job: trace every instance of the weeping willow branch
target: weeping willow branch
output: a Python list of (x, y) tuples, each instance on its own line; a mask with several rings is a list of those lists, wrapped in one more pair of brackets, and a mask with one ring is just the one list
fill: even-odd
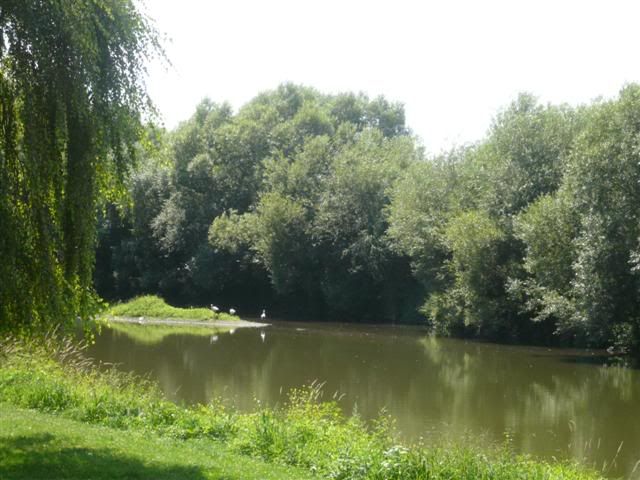
[(118, 191), (129, 167), (135, 161), (133, 147), (141, 131), (142, 115), (153, 113), (144, 83), (146, 62), (156, 55), (163, 56), (157, 34), (149, 20), (137, 10), (131, 0), (4, 0), (0, 10), (0, 327), (27, 329), (91, 314), (96, 304), (91, 285), (94, 259), (96, 209), (100, 198)]

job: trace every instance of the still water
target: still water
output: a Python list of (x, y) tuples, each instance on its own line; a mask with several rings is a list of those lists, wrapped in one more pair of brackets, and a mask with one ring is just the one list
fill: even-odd
[(325, 399), (332, 398), (337, 391), (346, 414), (356, 410), (364, 418), (375, 418), (383, 408), (394, 418), (401, 438), (407, 443), (423, 438), (425, 442), (510, 443), (515, 450), (550, 459), (575, 459), (596, 467), (612, 477), (640, 478), (640, 465), (633, 471), (640, 458), (640, 371), (602, 365), (596, 356), (580, 351), (504, 346), (429, 337), (420, 329), (393, 327), (365, 327), (348, 325), (278, 323), (261, 330), (248, 328), (214, 334), (152, 334), (153, 327), (132, 326), (104, 328), (89, 352), (97, 359), (118, 364), (119, 368), (152, 376), (171, 400), (190, 403), (205, 402), (222, 396), (242, 410), (253, 410), (257, 400), (272, 406), (284, 403), (288, 389), (316, 381), (324, 382)]

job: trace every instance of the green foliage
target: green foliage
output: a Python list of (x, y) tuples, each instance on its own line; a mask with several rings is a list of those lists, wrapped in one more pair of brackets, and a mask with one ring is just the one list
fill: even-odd
[(574, 140), (559, 191), (551, 196), (541, 198), (520, 215), (516, 224), (516, 233), (526, 246), (524, 266), (528, 276), (512, 285), (512, 291), (525, 296), (525, 307), (533, 313), (535, 319), (553, 319), (557, 333), (580, 344), (617, 346), (624, 351), (638, 351), (639, 316), (638, 283), (637, 273), (633, 267), (633, 260), (640, 234), (636, 204), (640, 198), (637, 139), (640, 134), (638, 119), (640, 114), (639, 87), (634, 85), (623, 88), (619, 99), (593, 105), (582, 112), (582, 128)]
[[(355, 94), (325, 95), (306, 87), (287, 84), (261, 94), (234, 114), (228, 106), (204, 101), (191, 119), (166, 136), (154, 130), (147, 133), (158, 153), (152, 153), (130, 183), (134, 204), (130, 211), (106, 210), (98, 258), (111, 262), (108, 267), (99, 266), (99, 280), (116, 299), (143, 293), (159, 293), (177, 303), (209, 303), (214, 296), (256, 311), (267, 303), (281, 316), (377, 321), (417, 321), (420, 312), (435, 330), (444, 334), (462, 334), (494, 339), (615, 348), (627, 352), (640, 352), (640, 222), (637, 211), (639, 193), (640, 86), (628, 85), (617, 99), (580, 107), (541, 105), (532, 95), (521, 95), (497, 115), (486, 138), (478, 144), (462, 147), (435, 158), (427, 157), (405, 128), (403, 106)], [(259, 292), (248, 298), (246, 290)]]
[(114, 316), (131, 317), (148, 317), (164, 319), (178, 318), (182, 319), (199, 320), (238, 320), (237, 316), (221, 312), (214, 312), (208, 308), (180, 308), (169, 305), (161, 298), (152, 295), (148, 295), (135, 298), (125, 303), (116, 305), (108, 309), (107, 313)]
[(117, 478), (151, 478), (155, 480), (249, 480), (299, 480), (312, 477), (309, 473), (299, 469), (261, 462), (234, 452), (217, 440), (198, 439), (186, 440), (161, 437), (142, 431), (123, 431), (71, 420), (55, 415), (17, 408), (3, 403), (0, 407), (0, 471), (3, 477), (19, 480), (47, 479), (84, 480), (111, 480)]
[(254, 229), (252, 245), (265, 267), (270, 271), (275, 290), (284, 293), (291, 290), (304, 269), (309, 245), (306, 241), (306, 229), (307, 225), (305, 208), (297, 201), (276, 193), (269, 193), (262, 197), (256, 210), (256, 214), (253, 221)]
[[(414, 163), (410, 165), (398, 181), (394, 184), (388, 214), (390, 224), (388, 235), (393, 240), (395, 248), (411, 257), (416, 275), (421, 275), (423, 269), (436, 268), (442, 263), (444, 255), (444, 229), (450, 216), (455, 213), (458, 207), (453, 197), (461, 187), (456, 180), (458, 166), (453, 162), (444, 160)], [(427, 274), (425, 280), (433, 275)]]
[[(255, 257), (269, 272), (275, 291), (282, 295), (302, 296), (315, 311), (326, 309), (333, 317), (347, 315), (353, 318), (375, 315), (374, 319), (386, 318), (397, 319), (403, 300), (399, 292), (412, 282), (407, 276), (399, 283), (399, 276), (406, 273), (405, 262), (392, 251), (386, 237), (388, 224), (384, 210), (390, 203), (389, 192), (396, 178), (418, 154), (410, 137), (387, 138), (377, 129), (358, 133), (345, 127), (344, 132), (351, 131), (353, 138), (337, 143), (327, 136), (309, 137), (299, 152), (290, 160), (282, 153), (265, 160), (265, 188), (253, 210), (242, 215), (231, 212), (214, 220), (208, 236), (214, 247), (237, 253), (242, 245), (254, 252)], [(377, 304), (370, 303), (373, 295)], [(377, 312), (368, 310), (377, 306)]]
[(578, 254), (573, 241), (578, 231), (577, 218), (569, 203), (570, 196), (564, 191), (554, 196), (542, 196), (517, 217), (515, 225), (515, 235), (526, 245), (526, 249), (523, 266), (528, 276), (524, 279), (511, 281), (509, 287), (510, 295), (518, 298), (524, 309), (532, 313), (534, 321), (554, 321), (556, 325), (556, 332), (564, 334), (571, 331), (575, 323), (576, 307), (572, 290), (572, 283), (574, 276), (573, 266)]
[(567, 195), (541, 196), (533, 203), (519, 216), (515, 226), (516, 236), (524, 242), (527, 247), (524, 265), (526, 271), (537, 279), (541, 286), (564, 293), (569, 289), (573, 273), (571, 266), (574, 262), (577, 254), (570, 239), (575, 238), (577, 230), (576, 217), (568, 203)]
[(251, 244), (256, 227), (252, 224), (254, 219), (252, 216), (240, 215), (234, 210), (230, 210), (215, 218), (209, 230), (208, 237), (210, 242), (232, 254), (236, 255)]
[(283, 314), (376, 321), (415, 321), (417, 305), (438, 332), (470, 334), (497, 339), (574, 343), (640, 353), (640, 95), (639, 85), (626, 85), (617, 99), (577, 108), (543, 105), (525, 93), (497, 115), (486, 139), (438, 158), (427, 158), (406, 129), (403, 105), (359, 94), (324, 95), (311, 88), (289, 84), (261, 94), (234, 113), (229, 105), (203, 100), (192, 117), (172, 132), (141, 124), (141, 115), (151, 110), (144, 86), (145, 60), (162, 53), (153, 27), (130, 0), (7, 2), (0, 9), (0, 256), (0, 311), (0, 326), (10, 329), (36, 330), (43, 324), (93, 315), (100, 307), (91, 282), (106, 299), (120, 299), (148, 293), (159, 294), (177, 304), (208, 304), (213, 297), (257, 311), (263, 304), (280, 305)]
[(569, 182), (576, 167), (576, 154), (597, 107), (576, 109), (540, 105), (530, 95), (523, 95), (497, 116), (486, 140), (475, 146), (452, 152), (445, 160), (411, 167), (395, 186), (389, 213), (389, 235), (396, 250), (411, 256), (413, 273), (426, 288), (427, 300), (422, 310), (437, 331), (449, 334), (470, 334), (497, 339), (553, 341), (552, 333), (562, 334), (564, 341), (602, 345), (613, 338), (604, 331), (588, 333), (579, 313), (579, 297), (573, 289), (579, 252), (584, 255), (588, 251), (576, 247), (580, 217), (574, 213), (574, 194), (579, 188)]
[(117, 197), (123, 190), (120, 182), (132, 161), (134, 144), (140, 133), (140, 112), (149, 109), (143, 83), (145, 60), (159, 52), (157, 37), (149, 22), (130, 1), (103, 0), (90, 2), (52, 1), (27, 2), (9, 0), (0, 7), (0, 150), (0, 256), (0, 276), (6, 280), (0, 283), (0, 325), (12, 328), (35, 328), (43, 323), (66, 321), (78, 315), (86, 316), (95, 311), (96, 303), (91, 290), (94, 252), (96, 210), (100, 199)]
[(450, 265), (454, 278), (452, 293), (463, 302), (464, 326), (473, 326), (480, 336), (497, 337), (513, 333), (516, 325), (506, 325), (508, 314), (504, 307), (504, 288), (509, 272), (508, 255), (505, 251), (507, 238), (505, 233), (496, 222), (483, 211), (470, 211), (461, 214), (450, 221), (445, 232), (445, 240), (452, 254)]
[[(226, 220), (258, 209), (275, 214), (277, 200), (269, 199), (260, 207), (262, 193), (285, 193), (303, 202), (306, 208), (318, 198), (318, 181), (326, 172), (337, 143), (351, 142), (356, 132), (383, 123), (388, 133), (404, 131), (402, 107), (380, 99), (371, 102), (364, 96), (354, 97), (353, 108), (362, 113), (350, 117), (357, 125), (340, 122), (333, 114), (344, 95), (332, 96), (321, 95), (313, 89), (288, 84), (258, 96), (234, 114), (227, 104), (218, 105), (208, 100), (201, 102), (192, 118), (166, 137), (170, 169), (158, 168), (158, 162), (151, 159), (143, 163), (151, 165), (135, 174), (131, 188), (134, 199), (133, 210), (114, 222), (121, 225), (121, 235), (109, 236), (115, 228), (104, 218), (100, 248), (103, 253), (99, 266), (101, 291), (109, 298), (120, 298), (142, 293), (158, 293), (179, 303), (203, 303), (213, 296), (226, 298), (238, 306), (248, 301), (244, 293), (248, 284), (261, 291), (268, 281), (263, 260), (268, 260), (268, 238), (256, 249), (255, 222), (234, 223), (234, 230)], [(222, 243), (212, 246), (208, 241), (210, 226), (216, 221), (213, 237)], [(287, 291), (287, 280), (283, 279), (282, 288)], [(232, 230), (239, 237), (233, 240)]]
[(464, 332), (463, 308), (461, 304), (457, 305), (455, 290), (445, 293), (454, 283), (454, 277), (450, 262), (452, 254), (446, 235), (447, 226), (451, 218), (474, 206), (478, 196), (473, 191), (478, 189), (471, 184), (468, 165), (464, 163), (468, 150), (450, 151), (446, 156), (428, 161), (416, 162), (409, 166), (394, 185), (391, 192), (391, 201), (386, 210), (389, 223), (387, 234), (393, 250), (410, 258), (412, 273), (422, 286), (427, 300), (420, 311), (426, 316), (431, 327), (441, 335), (460, 334)]
[(479, 160), (491, 168), (489, 179), (494, 197), (488, 207), (502, 216), (518, 212), (541, 195), (555, 192), (559, 187), (575, 136), (581, 125), (579, 113), (565, 106), (541, 106), (533, 96), (522, 93), (507, 109), (499, 114), (494, 121), (488, 139), (484, 142)]
[[(299, 466), (321, 478), (342, 479), (486, 479), (596, 479), (596, 475), (571, 465), (551, 464), (513, 455), (508, 449), (480, 452), (465, 448), (405, 447), (394, 442), (391, 422), (385, 416), (369, 427), (356, 417), (344, 417), (334, 402), (320, 402), (321, 389), (318, 385), (292, 391), (286, 405), (278, 409), (261, 407), (254, 413), (240, 414), (218, 403), (187, 408), (175, 405), (161, 398), (154, 386), (133, 377), (112, 371), (101, 373), (83, 361), (74, 349), (52, 341), (43, 344), (5, 339), (0, 352), (0, 402), (57, 414), (68, 418), (115, 428), (154, 433), (177, 439), (216, 439), (227, 444), (231, 451), (277, 463)], [(51, 359), (66, 352), (58, 362)]]
[[(385, 212), (390, 202), (390, 193), (392, 186), (402, 171), (419, 156), (410, 137), (387, 138), (377, 129), (360, 134), (353, 143), (345, 145), (334, 157), (329, 174), (323, 183), (323, 190), (313, 213), (312, 237), (319, 256), (319, 262), (323, 265), (321, 283), (323, 296), (333, 314), (352, 316), (364, 311), (375, 320), (386, 319), (396, 321), (401, 317), (403, 305), (411, 301), (403, 296), (415, 288), (411, 279), (407, 277), (407, 261), (391, 248), (386, 233), (389, 225)], [(376, 305), (371, 305), (371, 298), (376, 299)], [(366, 312), (372, 306), (378, 310)]]
[[(387, 193), (398, 174), (419, 154), (405, 131), (403, 107), (380, 98), (371, 101), (363, 95), (323, 95), (310, 88), (288, 84), (258, 96), (234, 114), (228, 106), (202, 101), (192, 118), (165, 136), (159, 131), (150, 132), (155, 144), (168, 146), (144, 151), (142, 165), (132, 178), (130, 189), (134, 200), (131, 210), (108, 209), (101, 222), (97, 284), (107, 299), (125, 298), (145, 293), (157, 293), (177, 304), (209, 303), (211, 298), (224, 298), (227, 303), (256, 310), (263, 304), (274, 304), (296, 298), (295, 312), (321, 316), (324, 311), (356, 318), (394, 319), (411, 311), (412, 305), (398, 293), (414, 282), (406, 272), (406, 260), (391, 251), (384, 236), (387, 224), (383, 210), (389, 202)], [(379, 300), (372, 302), (365, 295), (371, 290)], [(247, 297), (246, 289), (259, 292)]]

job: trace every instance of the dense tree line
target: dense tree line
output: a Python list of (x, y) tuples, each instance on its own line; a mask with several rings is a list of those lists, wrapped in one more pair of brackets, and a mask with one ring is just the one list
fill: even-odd
[(419, 286), (412, 277), (407, 256), (393, 252), (389, 245), (385, 209), (389, 202), (391, 185), (420, 155), (405, 126), (403, 107), (380, 98), (372, 100), (363, 95), (322, 95), (312, 89), (293, 85), (285, 85), (259, 96), (234, 114), (229, 106), (202, 101), (193, 117), (168, 134), (156, 131), (149, 134), (153, 148), (143, 166), (131, 179), (132, 205), (127, 209), (110, 209), (102, 220), (96, 280), (97, 288), (106, 298), (123, 298), (142, 292), (158, 292), (175, 303), (224, 303), (255, 311), (265, 306), (282, 314), (376, 320), (412, 319), (420, 300)]
[(402, 105), (354, 94), (324, 95), (305, 87), (286, 85), (260, 95), (236, 113), (227, 105), (203, 101), (192, 118), (172, 132), (148, 130), (145, 162), (130, 181), (131, 205), (107, 210), (102, 218), (96, 281), (99, 291), (109, 298), (123, 298), (145, 292), (158, 292), (177, 303), (234, 303), (256, 312), (266, 304), (282, 315), (320, 319), (395, 322), (425, 321), (440, 334), (475, 336), (488, 339), (609, 347), (638, 351), (640, 338), (640, 228), (638, 210), (640, 190), (640, 86), (627, 85), (616, 99), (578, 107), (543, 105), (530, 95), (522, 95), (497, 115), (485, 139), (439, 156), (426, 155), (405, 124)]
[[(616, 99), (576, 107), (545, 105), (523, 94), (497, 115), (485, 139), (438, 156), (426, 155), (405, 124), (403, 106), (383, 99), (351, 94), (325, 95), (309, 88), (289, 84), (262, 94), (235, 113), (228, 105), (202, 101), (192, 118), (171, 132), (141, 125), (140, 114), (149, 106), (143, 83), (145, 59), (160, 52), (154, 30), (130, 1), (98, 0), (90, 2), (6, 0), (0, 8), (0, 325), (21, 328), (92, 313), (96, 307), (92, 284), (105, 299), (122, 299), (141, 293), (159, 293), (175, 303), (234, 304), (254, 312), (265, 306), (276, 314), (298, 318), (393, 322), (426, 322), (438, 333), (495, 339), (609, 347), (640, 352), (640, 226), (637, 206), (640, 194), (640, 86), (627, 85)], [(136, 158), (142, 161), (130, 172)]]

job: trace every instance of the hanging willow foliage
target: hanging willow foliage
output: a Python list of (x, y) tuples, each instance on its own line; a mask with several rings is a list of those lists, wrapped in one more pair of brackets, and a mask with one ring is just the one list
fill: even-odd
[(134, 159), (133, 148), (141, 130), (141, 114), (152, 111), (144, 86), (145, 64), (153, 55), (163, 55), (154, 29), (147, 18), (136, 9), (132, 0), (0, 0), (0, 328), (33, 328), (91, 314), (95, 298), (92, 292), (96, 213), (100, 199), (117, 194), (128, 167)]

